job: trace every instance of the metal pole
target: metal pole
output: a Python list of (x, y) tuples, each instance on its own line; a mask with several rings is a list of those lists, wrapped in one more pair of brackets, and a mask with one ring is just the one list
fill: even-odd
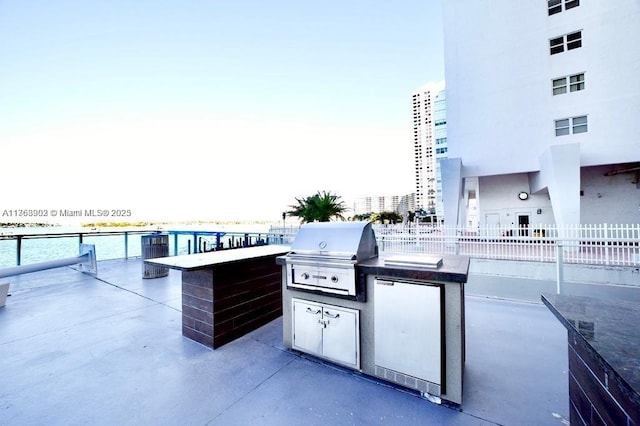
[(22, 237), (20, 234), (17, 238), (16, 243), (17, 243), (16, 250), (16, 263), (18, 266), (21, 265), (21, 253)]
[(282, 243), (284, 243), (284, 237), (286, 233), (286, 227), (285, 222), (286, 216), (286, 212), (283, 212), (282, 215), (283, 225), (282, 236), (283, 234)]
[(563, 244), (558, 242), (557, 246), (557, 266), (556, 270), (557, 284), (557, 294), (562, 294), (563, 276)]
[(128, 260), (128, 233), (126, 230), (124, 234), (125, 254), (125, 259)]
[(174, 233), (174, 256), (177, 256), (178, 252), (178, 233)]
[(79, 256), (44, 262), (18, 266), (0, 269), (0, 278), (5, 278), (11, 276), (40, 271), (59, 267), (72, 265), (89, 261), (90, 257), (90, 253), (86, 253)]

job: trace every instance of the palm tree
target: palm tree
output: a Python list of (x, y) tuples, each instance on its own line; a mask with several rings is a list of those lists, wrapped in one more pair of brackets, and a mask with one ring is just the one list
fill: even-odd
[(397, 212), (391, 211), (384, 211), (377, 213), (373, 214), (370, 220), (374, 223), (389, 223), (394, 224), (403, 222), (403, 216)]
[(333, 218), (337, 218), (344, 220), (343, 214), (347, 208), (341, 200), (339, 196), (326, 191), (319, 191), (315, 194), (304, 198), (296, 198), (297, 205), (291, 205), (291, 210), (286, 213), (290, 216), (300, 217), (303, 222), (312, 222), (316, 221), (325, 222), (329, 221)]
[(356, 214), (348, 220), (355, 221), (370, 221), (371, 217), (372, 217), (373, 213), (367, 213), (363, 214)]

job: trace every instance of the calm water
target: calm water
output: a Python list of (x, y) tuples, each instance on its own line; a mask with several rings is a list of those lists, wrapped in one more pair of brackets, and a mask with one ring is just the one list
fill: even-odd
[[(27, 239), (22, 239), (21, 264), (27, 264), (77, 256), (79, 248), (79, 237), (68, 237)], [(83, 236), (83, 243), (95, 245), (97, 260), (103, 260), (125, 258), (125, 235), (107, 236)], [(265, 233), (269, 231), (270, 225), (256, 224), (248, 225), (212, 225), (206, 228), (171, 228), (171, 230), (210, 231), (233, 233)], [(88, 229), (53, 227), (45, 228), (0, 228), (0, 234), (34, 234), (72, 232), (88, 232)], [(0, 268), (14, 266), (16, 265), (17, 240), (0, 240)], [(128, 257), (141, 257), (141, 235), (128, 235)], [(188, 235), (178, 235), (178, 254), (187, 254), (189, 241), (193, 252), (193, 237)], [(170, 254), (173, 254), (174, 246), (174, 239), (172, 235), (169, 242)], [(108, 230), (123, 231), (122, 229), (106, 229), (99, 229), (104, 232)], [(227, 244), (227, 236), (222, 239)]]

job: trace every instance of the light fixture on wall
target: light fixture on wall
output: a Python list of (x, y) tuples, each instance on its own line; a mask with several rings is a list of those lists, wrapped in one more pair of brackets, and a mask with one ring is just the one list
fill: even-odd
[(521, 200), (527, 200), (529, 198), (529, 194), (526, 192), (525, 191), (521, 191), (520, 193), (519, 191), (518, 198)]
[(541, 209), (537, 209), (536, 213), (539, 214), (543, 213), (542, 212), (542, 210)]

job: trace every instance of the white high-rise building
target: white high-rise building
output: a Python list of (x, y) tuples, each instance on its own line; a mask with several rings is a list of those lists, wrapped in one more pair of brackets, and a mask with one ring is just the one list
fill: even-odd
[(444, 215), (444, 211), (442, 193), (442, 181), (440, 164), (442, 159), (448, 158), (447, 130), (446, 107), (446, 91), (442, 88), (436, 95), (434, 100), (433, 115), (434, 132), (433, 133), (435, 168), (435, 193), (436, 197), (435, 212), (439, 219), (443, 219)]
[(378, 196), (369, 196), (356, 199), (353, 204), (353, 214), (361, 214), (378, 213), (386, 211), (391, 211), (399, 213), (405, 216), (411, 211), (415, 211), (415, 194), (411, 193), (403, 196), (394, 195)]
[(445, 223), (469, 224), (468, 213), (472, 204), (477, 206), (479, 223), (506, 226), (545, 224), (612, 223), (640, 223), (640, 85), (635, 83), (640, 71), (640, 4), (639, 0), (595, 1), (564, 0), (530, 1), (494, 0), (490, 3), (465, 0), (446, 0), (444, 4), (445, 72), (447, 85), (448, 159), (442, 160)]
[(413, 142), (414, 146), (416, 197), (416, 208), (425, 210), (430, 214), (435, 214), (437, 202), (436, 176), (436, 158), (435, 135), (437, 126), (446, 125), (446, 118), (436, 124), (434, 115), (437, 105), (443, 106), (435, 103), (439, 96), (444, 96), (444, 82), (439, 83), (430, 83), (420, 88), (412, 94)]

